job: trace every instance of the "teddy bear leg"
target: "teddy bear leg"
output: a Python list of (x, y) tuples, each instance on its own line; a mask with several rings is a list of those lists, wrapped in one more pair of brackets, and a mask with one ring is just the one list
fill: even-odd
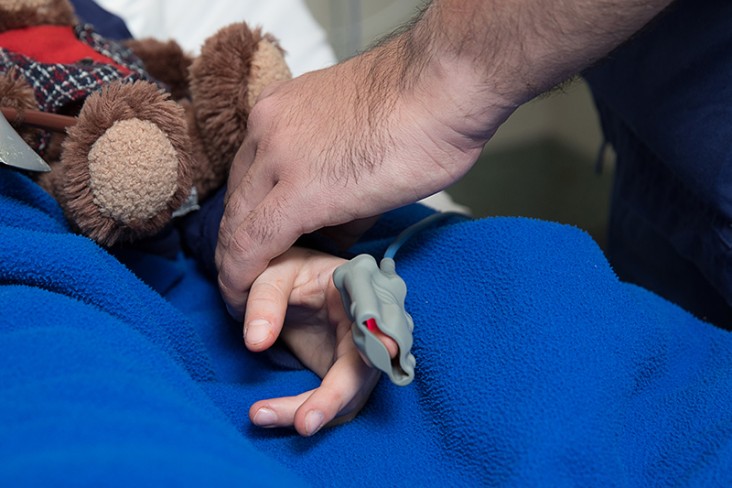
[(113, 83), (100, 92), (93, 94), (85, 101), (75, 126), (70, 129), (62, 150), (59, 199), (73, 224), (84, 234), (104, 245), (111, 245), (118, 241), (127, 241), (156, 234), (170, 221), (173, 212), (181, 206), (188, 196), (191, 189), (190, 169), (191, 165), (190, 146), (182, 108), (152, 84), (144, 82), (129, 83)]

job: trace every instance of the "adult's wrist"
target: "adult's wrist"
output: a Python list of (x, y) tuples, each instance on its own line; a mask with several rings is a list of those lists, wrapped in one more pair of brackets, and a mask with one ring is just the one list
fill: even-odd
[[(548, 0), (540, 2), (533, 0), (434, 0), (402, 38), (405, 53), (414, 53), (413, 69), (419, 72), (426, 82), (432, 79), (458, 102), (466, 101), (468, 116), (481, 118), (484, 126), (493, 127), (520, 105), (566, 80), (605, 55), (641, 28), (668, 5), (672, 0)], [(432, 89), (432, 96), (439, 96), (438, 90)]]
[[(398, 48), (406, 64), (403, 69), (403, 78), (412, 84), (402, 83), (409, 88), (403, 95), (416, 97), (438, 118), (455, 133), (459, 135), (471, 146), (482, 146), (513, 111), (527, 99), (525, 95), (514, 89), (514, 84), (509, 80), (504, 80), (502, 72), (491, 73), (486, 69), (491, 63), (491, 54), (486, 52), (478, 43), (466, 42), (460, 37), (466, 35), (463, 29), (454, 24), (457, 19), (447, 16), (437, 2), (433, 2), (398, 40)], [(458, 148), (468, 149), (457, 143)]]

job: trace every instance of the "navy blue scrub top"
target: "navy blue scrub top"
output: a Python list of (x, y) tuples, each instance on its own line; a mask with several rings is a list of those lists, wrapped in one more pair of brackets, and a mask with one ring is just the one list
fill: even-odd
[(729, 328), (732, 324), (732, 70), (732, 2), (725, 0), (681, 0), (674, 3), (643, 30), (584, 74), (593, 92), (606, 138), (617, 154), (616, 178), (613, 190), (607, 251), (609, 259), (621, 279), (637, 283), (679, 304), (699, 317)]

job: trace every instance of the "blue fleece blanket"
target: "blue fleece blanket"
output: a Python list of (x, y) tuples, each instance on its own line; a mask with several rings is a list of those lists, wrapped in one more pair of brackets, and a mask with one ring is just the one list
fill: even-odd
[[(410, 486), (542, 485), (605, 486), (731, 485), (732, 472), (732, 337), (644, 290), (618, 281), (594, 241), (573, 227), (526, 219), (495, 219), (451, 223), (420, 233), (397, 254), (397, 268), (409, 286), (407, 305), (415, 321), (416, 380), (409, 387), (397, 388), (383, 378), (363, 412), (353, 421), (306, 439), (288, 431), (257, 430), (248, 424), (247, 409), (256, 399), (302, 391), (319, 383), (309, 371), (283, 369), (243, 349), (240, 328), (228, 319), (213, 283), (184, 255), (147, 268), (153, 285), (164, 283), (162, 296), (102, 248), (70, 232), (56, 203), (24, 176), (2, 168), (0, 176), (0, 485), (5, 486)], [(380, 253), (396, 232), (428, 211), (415, 205), (386, 216), (359, 249)]]

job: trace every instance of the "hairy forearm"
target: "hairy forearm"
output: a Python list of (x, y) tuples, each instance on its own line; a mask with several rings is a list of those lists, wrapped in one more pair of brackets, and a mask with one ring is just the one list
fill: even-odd
[(472, 68), (478, 81), (513, 103), (520, 103), (574, 74), (607, 53), (641, 28), (669, 4), (670, 0), (434, 0), (410, 34), (417, 38), (417, 43), (431, 46), (424, 53), (455, 69), (463, 66)]
[(378, 47), (375, 55), (392, 71), (384, 77), (391, 77), (403, 93), (419, 88), (429, 97), (448, 97), (452, 109), (475, 125), (489, 128), (486, 134), (471, 128), (465, 130), (478, 139), (487, 139), (498, 124), (519, 105), (572, 76), (609, 52), (640, 29), (669, 4), (671, 0), (434, 0), (408, 28)]

